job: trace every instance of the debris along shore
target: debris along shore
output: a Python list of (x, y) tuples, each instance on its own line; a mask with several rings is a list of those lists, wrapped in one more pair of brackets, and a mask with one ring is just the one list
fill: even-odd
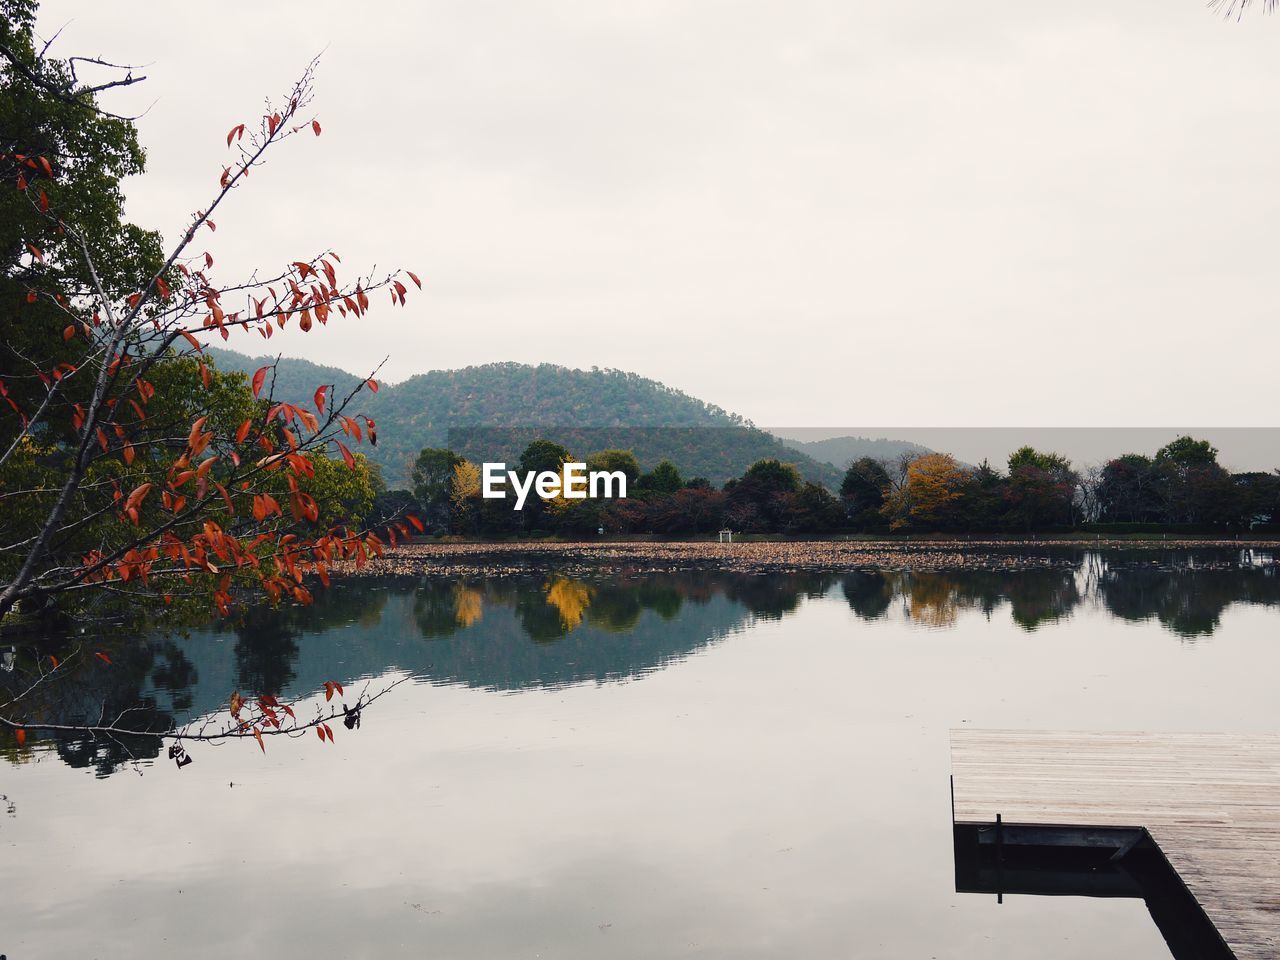
[[(982, 540), (876, 541), (844, 541), (664, 542), (422, 542), (399, 546), (362, 566), (358, 575), (494, 576), (555, 570), (561, 573), (606, 573), (711, 569), (752, 573), (804, 571), (909, 570), (1024, 570), (1069, 567), (1078, 563), (1080, 550), (1122, 550), (1130, 553), (1197, 549), (1221, 549), (1225, 556), (1196, 566), (1236, 567), (1240, 561), (1225, 551), (1243, 549), (1272, 551), (1280, 548), (1280, 541), (1206, 541), (1202, 540), (1049, 542), (1013, 539)], [(1136, 561), (1144, 565), (1161, 562), (1153, 556)], [(356, 573), (351, 563), (343, 572)]]

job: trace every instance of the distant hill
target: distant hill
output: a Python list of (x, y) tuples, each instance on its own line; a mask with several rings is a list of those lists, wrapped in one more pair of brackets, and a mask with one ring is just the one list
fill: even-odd
[(787, 446), (812, 458), (830, 464), (843, 472), (853, 461), (866, 457), (878, 460), (893, 460), (904, 454), (917, 456), (934, 452), (928, 448), (917, 443), (880, 438), (875, 439), (853, 436), (844, 436), (814, 441), (805, 441), (784, 437), (783, 441)]
[[(754, 461), (772, 456), (795, 464), (806, 478), (837, 488), (841, 474), (829, 463), (814, 459), (734, 414), (634, 373), (608, 369), (579, 370), (548, 364), (497, 363), (454, 370), (430, 371), (360, 398), (358, 409), (378, 422), (379, 446), (362, 450), (380, 465), (391, 487), (407, 486), (412, 460), (424, 446), (449, 446), (472, 458), (513, 461), (525, 444), (539, 436), (560, 442), (578, 457), (612, 445), (633, 450), (644, 469), (651, 469), (662, 457), (674, 461), (687, 479), (699, 475), (719, 484), (742, 473)], [(309, 405), (317, 385), (332, 383), (338, 396), (355, 387), (361, 378), (336, 368), (288, 358), (280, 361), (275, 388), (276, 398)], [(210, 351), (219, 369), (252, 372), (272, 360), (214, 348)]]

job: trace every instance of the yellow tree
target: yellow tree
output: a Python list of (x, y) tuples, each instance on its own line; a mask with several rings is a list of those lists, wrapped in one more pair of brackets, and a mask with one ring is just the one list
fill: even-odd
[(961, 515), (961, 508), (969, 481), (969, 473), (950, 454), (932, 453), (915, 458), (908, 466), (903, 484), (889, 495), (883, 509), (892, 529), (940, 529), (956, 525)]

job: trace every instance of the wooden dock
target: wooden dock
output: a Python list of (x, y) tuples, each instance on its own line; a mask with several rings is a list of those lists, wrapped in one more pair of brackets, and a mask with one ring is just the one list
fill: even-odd
[(999, 836), (1026, 843), (1057, 842), (1065, 844), (1132, 844), (1125, 836), (1149, 837), (1237, 960), (1275, 960), (1280, 957), (1280, 735), (1081, 733), (958, 729), (951, 732), (953, 819), (958, 832), (967, 826), (994, 838), (997, 819), (1001, 824)]

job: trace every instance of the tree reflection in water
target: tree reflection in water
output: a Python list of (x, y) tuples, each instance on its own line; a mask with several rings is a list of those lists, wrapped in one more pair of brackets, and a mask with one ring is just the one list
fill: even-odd
[(933, 627), (950, 627), (962, 611), (977, 611), (989, 617), (1007, 603), (1011, 619), (1028, 632), (1069, 616), (1084, 600), (1095, 599), (1114, 617), (1135, 622), (1154, 619), (1181, 638), (1208, 636), (1218, 628), (1223, 612), (1233, 604), (1280, 605), (1280, 576), (1274, 563), (1200, 564), (1194, 554), (1185, 553), (1162, 556), (1082, 554), (1077, 564), (1014, 572), (977, 570), (914, 572), (854, 572), (840, 577), (841, 592), (852, 610), (866, 622), (885, 618), (898, 602), (910, 620)]
[[(1272, 558), (1147, 551), (1135, 554), (1082, 552), (1036, 569), (1018, 572), (990, 570), (745, 574), (707, 571), (584, 577), (554, 574), (539, 577), (394, 579), (338, 581), (309, 607), (253, 608), (183, 638), (170, 634), (129, 641), (120, 632), (92, 636), (46, 634), (12, 640), (22, 662), (64, 660), (58, 683), (41, 689), (31, 705), (33, 716), (51, 722), (74, 722), (126, 709), (146, 729), (167, 729), (190, 718), (224, 711), (232, 688), (250, 695), (297, 696), (316, 690), (328, 679), (376, 678), (397, 670), (430, 682), (504, 691), (636, 678), (705, 649), (753, 621), (788, 618), (810, 598), (842, 597), (858, 622), (894, 619), (931, 628), (947, 629), (967, 615), (1008, 617), (1029, 632), (1068, 617), (1083, 604), (1125, 621), (1155, 621), (1181, 639), (1210, 636), (1232, 604), (1280, 605), (1280, 577)], [(153, 759), (162, 751), (160, 739), (149, 737), (122, 742), (67, 734), (42, 739), (68, 764), (106, 775), (131, 761)], [(113, 666), (107, 669), (90, 657), (67, 657), (77, 647), (109, 651)], [(17, 674), (0, 672), (0, 702), (17, 681)], [(19, 763), (24, 753), (6, 749), (3, 755)]]

